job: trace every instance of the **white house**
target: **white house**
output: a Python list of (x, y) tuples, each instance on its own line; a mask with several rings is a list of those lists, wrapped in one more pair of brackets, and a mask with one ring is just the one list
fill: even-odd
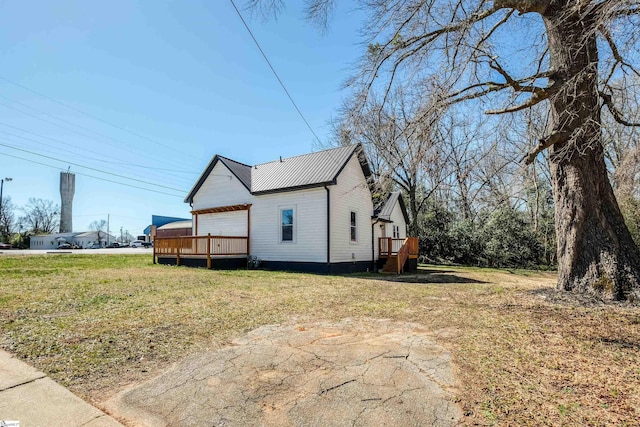
[[(270, 269), (332, 273), (374, 270), (382, 247), (385, 259), (398, 252), (406, 241), (406, 210), (399, 193), (392, 193), (379, 208), (375, 209), (370, 189), (373, 178), (361, 145), (352, 145), (278, 160), (253, 166), (243, 164), (219, 155), (214, 156), (185, 199), (192, 208), (192, 235), (201, 237), (183, 238), (178, 246), (170, 240), (156, 239), (156, 255), (159, 262), (199, 265), (206, 254), (209, 268), (212, 264), (231, 267), (229, 254), (237, 256), (236, 266), (246, 265), (246, 254), (259, 259), (261, 267)], [(417, 258), (417, 240), (411, 253), (413, 259)], [(388, 253), (389, 246), (395, 249)]]

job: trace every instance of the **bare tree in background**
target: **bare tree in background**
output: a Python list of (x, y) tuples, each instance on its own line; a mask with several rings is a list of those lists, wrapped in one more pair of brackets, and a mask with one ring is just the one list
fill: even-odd
[[(352, 85), (363, 96), (373, 90), (383, 93), (382, 104), (392, 92), (397, 81), (418, 87), (436, 74), (453, 90), (441, 100), (447, 103), (457, 103), (477, 99), (487, 100), (495, 106), (487, 114), (499, 115), (519, 112), (540, 104), (548, 106), (550, 113), (549, 125), (544, 135), (535, 142), (523, 161), (530, 165), (539, 154), (548, 149), (554, 193), (558, 264), (558, 289), (581, 293), (590, 293), (611, 299), (640, 299), (640, 251), (632, 240), (608, 178), (602, 141), (602, 115), (608, 115), (624, 126), (638, 126), (625, 116), (625, 107), (618, 104), (632, 76), (640, 76), (637, 68), (639, 40), (640, 8), (636, 0), (359, 0), (369, 17), (365, 27), (369, 45)], [(335, 2), (323, 0), (309, 0), (310, 10), (319, 9), (327, 11)], [(265, 0), (266, 4), (279, 5), (281, 0)], [(316, 10), (314, 16), (324, 16)]]
[(107, 221), (103, 220), (94, 220), (89, 226), (90, 230), (95, 231), (98, 239), (98, 244), (102, 247), (104, 242), (106, 241), (107, 234), (106, 229), (107, 231)]
[(338, 143), (349, 144), (357, 142), (362, 144), (370, 161), (378, 187), (377, 191), (383, 196), (394, 188), (401, 189), (407, 197), (410, 217), (409, 232), (413, 235), (417, 235), (418, 216), (433, 193), (445, 179), (446, 175), (443, 170), (447, 163), (442, 159), (445, 146), (440, 142), (441, 136), (437, 126), (444, 110), (401, 87), (397, 87), (384, 103), (379, 103), (373, 96), (369, 97), (365, 105), (346, 105), (340, 118), (334, 124), (334, 133)]
[(34, 234), (50, 234), (56, 232), (59, 226), (59, 221), (60, 209), (58, 205), (49, 200), (30, 198), (28, 203), (22, 209), (24, 215), (19, 220), (27, 232)]
[(15, 208), (11, 201), (11, 197), (5, 197), (2, 201), (2, 205), (0, 205), (0, 242), (7, 242), (9, 241), (14, 224), (15, 219), (14, 212)]

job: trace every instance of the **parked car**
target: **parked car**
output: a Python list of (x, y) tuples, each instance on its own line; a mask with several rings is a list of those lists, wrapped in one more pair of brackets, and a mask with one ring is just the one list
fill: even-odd
[(72, 244), (68, 243), (62, 243), (56, 248), (59, 249), (72, 249)]
[(3, 250), (12, 249), (12, 245), (7, 243), (0, 243), (0, 250)]
[(144, 247), (148, 247), (149, 244), (148, 243), (141, 240), (135, 240), (130, 243), (130, 247), (137, 248)]
[(114, 242), (105, 247), (110, 248), (118, 248), (123, 247), (125, 246), (117, 242)]

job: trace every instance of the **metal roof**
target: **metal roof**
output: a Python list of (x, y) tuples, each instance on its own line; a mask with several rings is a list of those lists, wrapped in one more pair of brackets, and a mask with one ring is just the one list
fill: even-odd
[(355, 153), (358, 157), (363, 173), (367, 179), (372, 175), (361, 145), (357, 144), (330, 149), (321, 151), (277, 160), (253, 166), (246, 165), (219, 155), (215, 155), (185, 199), (185, 203), (191, 203), (196, 193), (204, 183), (218, 161), (222, 162), (243, 184), (253, 195), (293, 190), (335, 184), (337, 177)]
[(165, 224), (165, 225), (158, 227), (158, 230), (179, 229), (182, 228), (191, 228), (192, 226), (192, 220), (184, 220), (182, 221), (177, 221)]
[[(359, 147), (358, 145), (351, 145), (278, 160), (257, 165), (251, 169), (252, 177), (252, 194), (258, 194), (332, 184), (334, 184), (337, 177), (351, 157)], [(366, 163), (366, 172), (363, 166), (363, 171), (367, 177), (370, 173)]]
[(394, 208), (397, 202), (400, 202), (400, 207), (406, 223), (409, 223), (408, 215), (404, 201), (400, 191), (396, 191), (390, 193), (387, 198), (379, 207), (374, 210), (374, 217), (384, 221), (389, 221)]
[(247, 189), (251, 190), (252, 176), (252, 171), (250, 166), (222, 156), (218, 156), (220, 161), (240, 180)]

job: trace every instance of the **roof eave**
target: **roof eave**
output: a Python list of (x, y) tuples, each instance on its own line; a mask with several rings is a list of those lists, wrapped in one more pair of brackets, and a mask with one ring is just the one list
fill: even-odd
[(184, 203), (189, 203), (190, 205), (193, 201), (193, 198), (211, 172), (215, 166), (219, 159), (219, 156), (216, 154), (211, 160), (196, 182), (196, 183), (192, 188), (184, 200)]
[(339, 169), (335, 175), (332, 181), (336, 181), (338, 176), (340, 175), (355, 153), (359, 154), (358, 155), (358, 160), (362, 169), (364, 175), (367, 180), (371, 177), (372, 173), (369, 165), (365, 155), (360, 155), (364, 153), (363, 150), (362, 144), (359, 143), (354, 146), (352, 151), (344, 163)]
[(244, 187), (250, 192), (250, 189), (242, 179), (234, 172), (232, 168), (227, 165), (224, 160), (227, 159), (222, 156), (216, 154), (209, 163), (201, 175), (196, 183), (192, 188), (185, 199), (184, 198), (184, 203), (188, 203), (191, 204), (195, 195), (199, 190), (215, 167), (218, 161), (222, 162), (226, 169), (241, 182)]
[(333, 179), (334, 180), (324, 182), (308, 184), (282, 188), (251, 192), (251, 194), (257, 196), (261, 195), (277, 193), (295, 191), (303, 190), (307, 189), (323, 187), (329, 185), (335, 185), (337, 180)]

